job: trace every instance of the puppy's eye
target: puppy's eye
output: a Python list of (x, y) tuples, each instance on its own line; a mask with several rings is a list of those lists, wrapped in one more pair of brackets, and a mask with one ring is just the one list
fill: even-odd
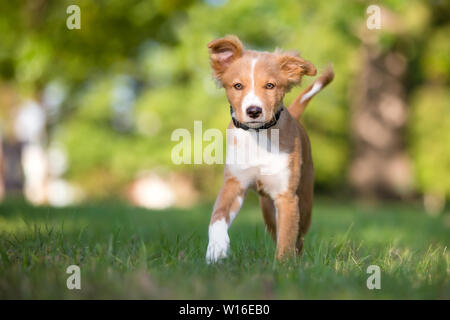
[(272, 89), (276, 86), (272, 83), (267, 83), (265, 86), (266, 89)]
[(243, 85), (240, 83), (236, 83), (233, 87), (238, 90), (242, 90), (243, 89)]

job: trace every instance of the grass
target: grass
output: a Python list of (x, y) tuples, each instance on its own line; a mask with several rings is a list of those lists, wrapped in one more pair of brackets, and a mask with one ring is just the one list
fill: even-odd
[[(159, 211), (151, 211), (118, 204), (89, 205), (61, 209), (29, 206), (19, 201), (8, 201), (0, 205), (0, 298), (39, 299), (69, 298), (74, 299), (134, 298), (159, 299), (363, 299), (450, 299), (448, 246), (450, 238), (448, 213), (437, 217), (427, 216), (421, 209), (410, 205), (388, 204), (378, 207), (362, 207), (352, 203), (318, 199), (315, 204), (312, 227), (306, 238), (304, 255), (281, 264), (273, 260), (275, 247), (265, 231), (260, 211), (253, 200), (246, 204), (230, 230), (232, 254), (223, 264), (211, 266), (205, 265), (205, 252), (207, 244), (207, 228), (212, 205), (202, 205), (189, 210), (174, 209)], [(67, 290), (65, 269), (73, 263), (81, 267), (81, 290)], [(378, 265), (381, 269), (381, 290), (368, 290), (365, 283), (369, 276), (366, 272), (368, 265)]]

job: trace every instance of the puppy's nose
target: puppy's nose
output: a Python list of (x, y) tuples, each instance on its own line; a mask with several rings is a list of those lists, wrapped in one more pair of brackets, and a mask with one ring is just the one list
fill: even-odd
[(259, 116), (262, 112), (262, 108), (257, 106), (251, 106), (247, 108), (246, 112), (249, 117), (254, 119), (259, 117)]

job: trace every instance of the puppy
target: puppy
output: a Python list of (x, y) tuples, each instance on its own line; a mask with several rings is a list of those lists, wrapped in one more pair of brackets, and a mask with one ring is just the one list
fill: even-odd
[[(303, 246), (303, 239), (310, 225), (313, 200), (314, 171), (309, 138), (304, 128), (298, 121), (309, 100), (332, 80), (334, 76), (332, 69), (328, 68), (321, 77), (297, 97), (288, 109), (283, 106), (284, 94), (300, 82), (304, 75), (311, 76), (317, 75), (315, 67), (295, 53), (275, 51), (274, 53), (245, 50), (241, 42), (236, 36), (231, 35), (208, 43), (211, 65), (214, 77), (225, 89), (230, 106), (232, 120), (228, 128), (232, 133), (227, 139), (227, 159), (224, 172), (224, 181), (214, 206), (209, 227), (209, 242), (206, 254), (207, 263), (214, 263), (226, 257), (229, 249), (228, 229), (240, 209), (248, 189), (254, 189), (260, 194), (260, 203), (266, 228), (276, 243), (276, 257), (280, 259), (300, 253)], [(245, 161), (234, 161), (230, 155), (231, 148), (234, 153), (250, 153), (252, 159)], [(271, 146), (270, 151), (267, 146), (267, 141)], [(262, 137), (263, 132), (267, 138)]]

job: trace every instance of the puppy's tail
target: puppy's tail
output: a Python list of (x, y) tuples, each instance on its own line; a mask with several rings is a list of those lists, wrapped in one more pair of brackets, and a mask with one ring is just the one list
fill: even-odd
[(312, 98), (314, 96), (333, 80), (334, 76), (333, 69), (330, 64), (323, 72), (321, 76), (317, 79), (296, 98), (291, 104), (288, 108), (289, 113), (297, 120), (300, 118), (308, 103)]

